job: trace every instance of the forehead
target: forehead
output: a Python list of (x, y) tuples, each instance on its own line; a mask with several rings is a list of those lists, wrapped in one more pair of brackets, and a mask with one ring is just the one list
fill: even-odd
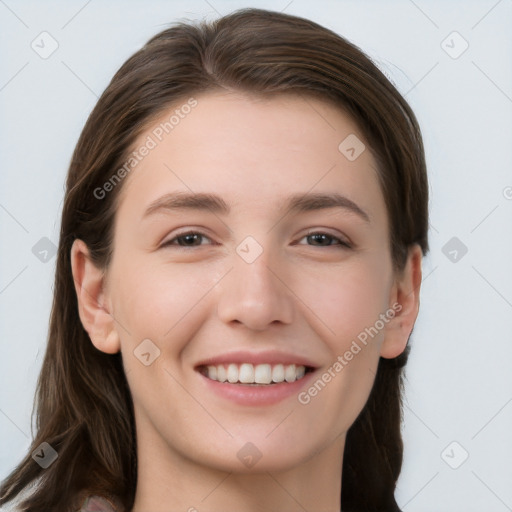
[(145, 145), (151, 146), (123, 182), (119, 210), (128, 207), (142, 215), (142, 209), (163, 194), (178, 190), (190, 192), (211, 192), (221, 195), (231, 205), (258, 205), (260, 212), (279, 204), (283, 196), (311, 192), (335, 192), (343, 194), (369, 211), (371, 216), (386, 216), (385, 206), (378, 180), (376, 163), (369, 147), (357, 125), (346, 113), (329, 102), (310, 97), (282, 94), (270, 98), (239, 93), (217, 91), (195, 96), (192, 103), (188, 97), (161, 113), (138, 138), (134, 146), (136, 152)]

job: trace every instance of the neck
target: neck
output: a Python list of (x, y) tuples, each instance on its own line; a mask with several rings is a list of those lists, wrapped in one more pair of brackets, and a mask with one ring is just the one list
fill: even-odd
[(273, 509), (282, 512), (296, 512), (302, 510), (312, 510), (326, 512), (340, 512), (342, 465), (345, 435), (340, 436), (328, 446), (322, 447), (308, 459), (286, 469), (275, 470), (271, 467), (256, 470), (257, 465), (242, 473), (238, 472), (238, 466), (232, 470), (228, 467), (224, 470), (209, 466), (175, 451), (158, 436), (145, 429), (138, 429), (137, 438), (138, 462), (138, 474), (135, 501), (131, 512), (166, 512), (177, 510), (191, 512), (266, 512)]

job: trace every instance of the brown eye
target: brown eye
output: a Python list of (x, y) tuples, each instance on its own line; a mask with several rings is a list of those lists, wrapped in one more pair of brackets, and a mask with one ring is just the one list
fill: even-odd
[[(313, 232), (307, 234), (304, 238), (308, 239), (308, 240), (313, 242), (311, 245), (319, 247), (326, 247), (335, 246), (347, 248), (351, 247), (348, 243), (335, 236), (328, 233), (320, 232)], [(333, 241), (336, 243), (329, 243)]]
[[(162, 247), (172, 246), (189, 247), (197, 247), (205, 244), (200, 243), (202, 239), (210, 239), (202, 233), (194, 231), (190, 231), (179, 235), (162, 244)], [(179, 243), (174, 243), (177, 241)]]

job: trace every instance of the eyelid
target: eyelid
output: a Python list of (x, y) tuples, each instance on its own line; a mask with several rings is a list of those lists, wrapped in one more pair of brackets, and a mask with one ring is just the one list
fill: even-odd
[[(354, 245), (349, 238), (344, 235), (336, 235), (331, 233), (325, 229), (321, 228), (311, 228), (297, 240), (299, 241), (309, 236), (317, 234), (324, 234), (340, 243), (323, 246), (318, 246), (306, 244), (295, 244), (298, 245), (308, 245), (311, 247), (325, 248), (332, 247), (338, 247), (353, 248)], [(219, 245), (214, 242), (213, 244), (201, 244), (197, 246), (185, 246), (173, 243), (179, 238), (189, 235), (198, 235), (211, 241), (213, 239), (200, 229), (189, 228), (182, 232), (175, 233), (173, 237), (162, 243), (159, 247), (174, 246), (181, 249), (194, 248), (200, 247), (204, 245)]]
[[(179, 248), (187, 248), (187, 246), (183, 246), (176, 244), (171, 244), (171, 242), (175, 242), (179, 238), (183, 237), (187, 235), (198, 235), (209, 240), (213, 242), (212, 238), (206, 234), (203, 230), (191, 228), (184, 231), (173, 234), (172, 238), (166, 239), (160, 244), (160, 247), (164, 247), (166, 246), (173, 245)], [(192, 247), (199, 247), (203, 245), (202, 243), (200, 246), (189, 246)], [(214, 243), (210, 245), (215, 245), (215, 241)]]
[(344, 235), (340, 235), (334, 234), (323, 228), (313, 228), (315, 229), (310, 229), (298, 240), (301, 240), (306, 237), (311, 235), (318, 234), (325, 234), (341, 243), (327, 246), (311, 246), (314, 247), (330, 247), (343, 246), (351, 249), (354, 245), (348, 237)]

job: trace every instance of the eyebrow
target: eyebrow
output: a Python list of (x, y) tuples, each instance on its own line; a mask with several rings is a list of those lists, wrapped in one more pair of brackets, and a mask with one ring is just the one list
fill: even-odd
[[(231, 210), (229, 205), (218, 195), (207, 193), (174, 192), (165, 195), (152, 202), (143, 214), (143, 218), (162, 211), (186, 210), (208, 210), (216, 214), (224, 215), (228, 215)], [(365, 221), (369, 223), (370, 219), (369, 215), (360, 207), (354, 202), (348, 198), (338, 193), (311, 193), (307, 194), (295, 194), (285, 198), (285, 213), (300, 213), (332, 208), (341, 208), (357, 215)]]

